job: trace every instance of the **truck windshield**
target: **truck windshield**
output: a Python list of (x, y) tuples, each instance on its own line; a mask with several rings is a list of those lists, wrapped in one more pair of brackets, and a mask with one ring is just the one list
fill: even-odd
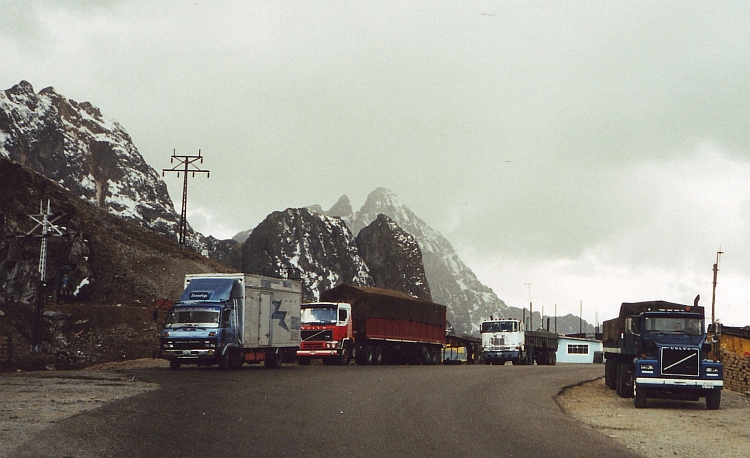
[(694, 335), (703, 335), (703, 320), (699, 318), (679, 317), (645, 317), (645, 333), (670, 333)]
[(338, 322), (336, 314), (337, 307), (310, 307), (301, 309), (301, 324), (330, 324)]
[(188, 309), (173, 309), (168, 315), (165, 327), (172, 328), (182, 327), (188, 325), (192, 325), (198, 327), (210, 328), (215, 328), (219, 327), (219, 309), (200, 309), (190, 308)]
[(517, 322), (513, 321), (502, 321), (498, 322), (486, 322), (482, 323), (481, 329), (481, 333), (494, 332), (518, 332), (518, 327)]

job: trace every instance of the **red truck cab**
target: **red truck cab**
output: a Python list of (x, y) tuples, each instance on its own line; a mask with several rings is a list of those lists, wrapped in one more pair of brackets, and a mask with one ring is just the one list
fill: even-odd
[(301, 341), (300, 348), (297, 352), (297, 360), (300, 365), (309, 365), (312, 359), (322, 359), (324, 364), (335, 364), (348, 365), (354, 356), (355, 348), (352, 336), (352, 304), (335, 302), (316, 302), (301, 305)]

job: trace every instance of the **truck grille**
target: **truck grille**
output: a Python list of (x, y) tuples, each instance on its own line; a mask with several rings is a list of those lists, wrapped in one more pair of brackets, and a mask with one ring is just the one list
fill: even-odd
[(699, 353), (698, 349), (694, 348), (674, 346), (666, 346), (661, 348), (661, 375), (687, 376), (694, 377), (699, 376)]
[(301, 330), (301, 336), (303, 341), (332, 341), (332, 330)]
[(494, 336), (489, 339), (490, 345), (495, 346), (505, 345), (504, 339), (504, 336)]

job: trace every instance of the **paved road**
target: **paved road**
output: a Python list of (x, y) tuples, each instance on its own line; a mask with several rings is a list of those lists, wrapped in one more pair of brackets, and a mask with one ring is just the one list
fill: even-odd
[(630, 457), (637, 456), (608, 438), (563, 415), (553, 398), (565, 386), (602, 376), (604, 366), (586, 365), (530, 366), (424, 366), (342, 367), (285, 365), (275, 370), (254, 366), (226, 372), (210, 369), (184, 368), (177, 372), (164, 369), (136, 370), (138, 379), (160, 383), (163, 388), (70, 418), (46, 430), (44, 435), (11, 455), (15, 457), (251, 457), (485, 457)]

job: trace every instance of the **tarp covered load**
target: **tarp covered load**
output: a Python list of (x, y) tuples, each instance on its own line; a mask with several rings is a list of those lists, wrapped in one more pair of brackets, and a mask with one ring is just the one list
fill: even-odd
[(417, 299), (400, 292), (372, 287), (363, 287), (343, 284), (324, 292), (320, 296), (320, 302), (344, 302), (352, 305), (352, 313), (354, 320), (364, 320), (371, 317), (415, 321), (435, 326), (445, 327), (446, 321), (446, 306), (428, 301)]

